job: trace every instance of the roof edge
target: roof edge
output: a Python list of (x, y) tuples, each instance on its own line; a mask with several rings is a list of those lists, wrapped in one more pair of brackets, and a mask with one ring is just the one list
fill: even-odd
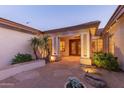
[(84, 28), (95, 27), (99, 28), (98, 27), (100, 23), (100, 21), (98, 19), (97, 21), (93, 21), (84, 23), (82, 24), (71, 26), (60, 28), (49, 30), (43, 31), (43, 33), (53, 33), (65, 31), (70, 31), (71, 29), (71, 31), (80, 29)]
[(43, 32), (37, 29), (24, 25), (10, 20), (4, 18), (0, 18), (0, 26), (6, 28), (13, 29), (14, 30), (18, 30), (18, 31), (27, 33), (36, 34), (43, 33)]
[[(113, 23), (116, 22), (117, 19), (123, 14), (124, 11), (122, 11), (124, 9), (124, 5), (120, 5), (116, 9), (105, 26), (103, 32), (105, 32), (107, 29), (109, 29), (110, 26), (111, 26)], [(121, 11), (122, 11), (122, 12)]]

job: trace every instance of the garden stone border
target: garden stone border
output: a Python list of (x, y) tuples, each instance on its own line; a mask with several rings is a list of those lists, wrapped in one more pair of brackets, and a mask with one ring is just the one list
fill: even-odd
[(13, 65), (11, 65), (5, 68), (1, 69), (0, 70), (0, 80), (3, 80), (10, 77), (22, 72), (25, 71), (33, 70), (34, 69), (45, 66), (45, 60), (34, 60), (36, 61), (27, 62)]

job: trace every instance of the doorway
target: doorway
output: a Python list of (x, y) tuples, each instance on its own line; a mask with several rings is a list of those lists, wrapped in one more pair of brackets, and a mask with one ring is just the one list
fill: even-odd
[(80, 39), (72, 39), (74, 40), (69, 40), (69, 55), (72, 56), (80, 56), (81, 52), (81, 46)]

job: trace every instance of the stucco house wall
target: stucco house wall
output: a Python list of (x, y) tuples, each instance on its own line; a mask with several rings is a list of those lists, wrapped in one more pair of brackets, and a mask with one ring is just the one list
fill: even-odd
[(17, 31), (4, 28), (0, 27), (0, 68), (4, 67), (12, 63), (11, 62), (11, 61), (14, 56), (18, 53), (20, 52), (21, 53), (28, 53), (33, 55), (34, 57), (33, 52), (30, 45), (30, 39), (35, 36), (33, 34), (29, 34)]
[[(110, 47), (112, 46), (108, 44), (112, 43), (111, 42), (110, 40), (109, 42), (107, 41), (109, 40), (112, 35), (113, 37), (114, 41), (113, 39), (114, 45), (114, 57), (115, 55), (118, 59), (118, 63), (119, 62), (121, 68), (124, 70), (124, 16), (123, 16), (117, 20), (116, 23), (115, 23), (105, 32), (109, 32), (108, 33), (108, 40), (107, 39), (104, 41), (104, 48), (109, 50), (107, 51), (110, 52), (111, 52), (109, 48)], [(106, 46), (106, 42), (107, 42), (109, 43), (107, 44)], [(105, 37), (102, 38), (105, 39)], [(105, 49), (104, 52), (106, 52)]]
[(115, 27), (116, 32), (114, 33), (115, 43), (115, 56), (117, 56), (121, 67), (124, 71), (124, 16), (118, 20), (118, 23), (116, 23), (116, 29)]
[(109, 53), (107, 52), (114, 54), (114, 56), (118, 58), (118, 61), (120, 65), (121, 69), (123, 69), (124, 71), (124, 5), (119, 5), (111, 17), (106, 25), (103, 30), (102, 35), (104, 46), (103, 45), (104, 49), (104, 52), (106, 52)]

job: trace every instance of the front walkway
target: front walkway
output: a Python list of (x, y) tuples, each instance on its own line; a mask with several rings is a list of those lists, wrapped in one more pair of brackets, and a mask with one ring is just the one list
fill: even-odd
[[(84, 71), (81, 69), (85, 69), (83, 68), (81, 68), (80, 65), (78, 57), (76, 59), (73, 57), (69, 57), (71, 58), (64, 58), (62, 61), (48, 64), (44, 67), (33, 70), (20, 73), (14, 76), (2, 81), (0, 81), (0, 87), (6, 87), (29, 88), (63, 88), (66, 81), (69, 76), (74, 76), (79, 78), (79, 79), (87, 85), (85, 86), (92, 87), (86, 83), (87, 82), (83, 80)], [(101, 76), (108, 84), (108, 87), (124, 87), (124, 73), (122, 72), (112, 72), (101, 69), (97, 69), (97, 73), (94, 74)], [(68, 61), (68, 59), (70, 59), (73, 61)]]
[(23, 72), (16, 75), (12, 77), (7, 79), (0, 82), (0, 87), (25, 87), (23, 88), (27, 87), (44, 88), (60, 88), (64, 87), (65, 82), (66, 82), (68, 77), (71, 76), (75, 76), (80, 77), (81, 73), (82, 75), (82, 69), (81, 71), (79, 61), (71, 61), (73, 62), (67, 61), (59, 61), (61, 62), (57, 62), (48, 64), (44, 67), (40, 68), (30, 71)]

